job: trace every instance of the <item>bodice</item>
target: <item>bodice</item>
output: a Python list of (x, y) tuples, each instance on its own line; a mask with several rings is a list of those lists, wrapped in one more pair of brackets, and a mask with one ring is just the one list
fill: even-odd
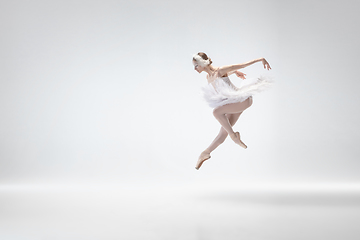
[(225, 87), (230, 90), (238, 90), (238, 88), (230, 81), (229, 77), (219, 77), (217, 78), (211, 82), (207, 83), (210, 84), (211, 84), (214, 89), (214, 90), (218, 92), (220, 90)]

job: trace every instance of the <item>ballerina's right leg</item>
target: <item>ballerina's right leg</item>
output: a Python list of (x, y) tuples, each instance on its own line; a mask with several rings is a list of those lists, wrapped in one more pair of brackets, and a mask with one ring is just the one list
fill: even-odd
[[(204, 152), (210, 153), (213, 151), (220, 145), (224, 142), (228, 135), (228, 134), (224, 128), (222, 126), (219, 132), (219, 133), (213, 141), (209, 146)], [(238, 113), (232, 114), (227, 114), (227, 117), (231, 126), (234, 126), (237, 121), (242, 113), (242, 112)]]

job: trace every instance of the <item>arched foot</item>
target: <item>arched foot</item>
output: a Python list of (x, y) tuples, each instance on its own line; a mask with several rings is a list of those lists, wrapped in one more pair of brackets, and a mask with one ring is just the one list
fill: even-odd
[(245, 149), (248, 147), (241, 141), (239, 132), (235, 132), (234, 134), (230, 134), (231, 139), (237, 144), (244, 148)]
[(205, 161), (209, 159), (210, 157), (211, 159), (210, 153), (206, 152), (202, 152), (198, 159), (197, 164), (196, 163), (195, 169), (199, 170), (199, 169), (203, 163)]

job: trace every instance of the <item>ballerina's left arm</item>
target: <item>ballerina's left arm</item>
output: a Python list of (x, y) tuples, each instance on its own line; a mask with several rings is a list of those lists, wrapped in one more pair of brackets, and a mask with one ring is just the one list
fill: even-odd
[(228, 73), (233, 72), (239, 69), (244, 68), (253, 64), (261, 61), (263, 64), (265, 69), (270, 70), (271, 68), (269, 64), (265, 59), (266, 58), (260, 58), (251, 61), (239, 64), (231, 65), (220, 67), (219, 72), (220, 75), (222, 76)]

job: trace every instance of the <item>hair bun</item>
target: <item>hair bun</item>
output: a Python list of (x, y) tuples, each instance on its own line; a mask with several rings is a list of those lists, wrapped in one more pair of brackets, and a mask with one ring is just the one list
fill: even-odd
[(204, 67), (211, 64), (212, 62), (210, 58), (208, 58), (208, 57), (205, 53), (201, 52), (198, 53), (193, 56), (193, 60), (194, 60), (199, 63), (199, 65)]

